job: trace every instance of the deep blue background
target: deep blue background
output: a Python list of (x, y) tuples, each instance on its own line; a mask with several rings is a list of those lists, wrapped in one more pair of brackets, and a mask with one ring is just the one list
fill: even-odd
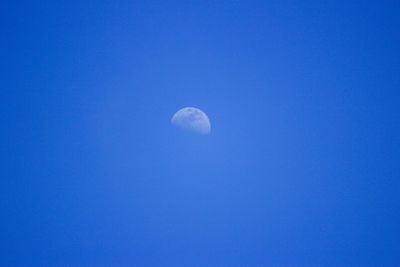
[[(400, 266), (400, 33), (399, 1), (222, 1), (214, 0), (190, 1), (8, 1), (1, 4), (0, 157), (0, 266)], [(198, 136), (179, 131), (170, 125), (171, 115), (184, 106), (197, 106), (207, 113), (213, 125), (210, 136)]]

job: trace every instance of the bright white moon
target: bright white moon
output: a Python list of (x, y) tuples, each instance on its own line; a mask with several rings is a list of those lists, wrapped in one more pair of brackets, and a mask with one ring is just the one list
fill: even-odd
[(211, 130), (210, 122), (206, 114), (201, 110), (197, 108), (193, 107), (185, 107), (176, 112), (173, 116), (171, 122), (174, 126), (200, 134), (209, 134)]

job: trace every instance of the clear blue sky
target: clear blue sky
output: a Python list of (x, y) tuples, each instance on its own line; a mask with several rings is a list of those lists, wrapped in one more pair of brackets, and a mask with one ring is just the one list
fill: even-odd
[[(7, 266), (258, 266), (400, 266), (400, 3), (396, 1), (244, 1), (240, 0), (158, 1), (5, 1), (1, 5), (0, 156), (0, 266)], [(170, 126), (171, 115), (184, 106), (197, 106), (207, 113), (213, 126), (209, 136), (188, 134)]]

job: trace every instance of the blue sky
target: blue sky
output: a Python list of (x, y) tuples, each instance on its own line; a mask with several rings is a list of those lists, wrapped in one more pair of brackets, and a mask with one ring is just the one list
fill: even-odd
[[(400, 260), (400, 141), (399, 76), (400, 66), (399, 3), (395, 1), (137, 1), (9, 1), (2, 4), (0, 20), (2, 28), (1, 57), (1, 124), (0, 265), (5, 266), (400, 266)], [(212, 134), (204, 136), (181, 131), (170, 124), (171, 115), (184, 106), (197, 106), (207, 113), (212, 125)]]

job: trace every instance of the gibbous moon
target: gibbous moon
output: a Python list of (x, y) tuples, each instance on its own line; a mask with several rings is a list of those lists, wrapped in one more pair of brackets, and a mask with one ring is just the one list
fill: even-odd
[(193, 107), (184, 107), (176, 112), (171, 119), (171, 123), (175, 126), (195, 133), (202, 134), (209, 134), (211, 130), (210, 122), (206, 114), (201, 110), (197, 108)]

